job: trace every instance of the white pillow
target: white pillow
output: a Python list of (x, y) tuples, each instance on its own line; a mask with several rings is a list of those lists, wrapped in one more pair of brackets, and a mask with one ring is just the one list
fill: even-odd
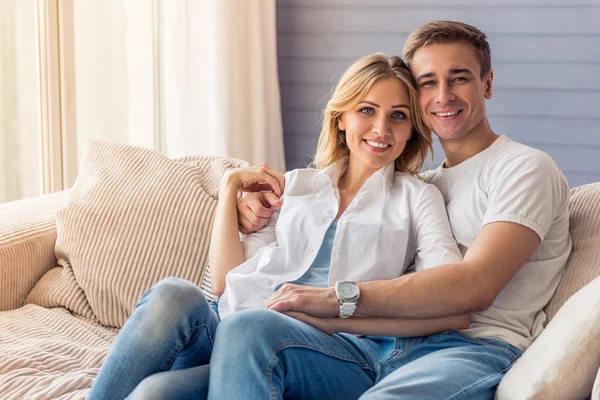
[(593, 389), (592, 396), (592, 400), (600, 400), (600, 368), (596, 377), (596, 378)]
[(499, 385), (495, 398), (501, 400), (536, 399), (581, 399), (590, 396), (597, 372), (600, 367), (600, 277), (597, 277), (574, 295), (563, 305), (547, 327), (509, 371)]

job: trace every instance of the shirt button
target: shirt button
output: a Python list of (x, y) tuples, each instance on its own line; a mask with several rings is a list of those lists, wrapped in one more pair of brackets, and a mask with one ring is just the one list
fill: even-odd
[(273, 280), (269, 280), (268, 282), (268, 286), (271, 287), (274, 285), (274, 281)]
[(264, 301), (268, 300), (269, 297), (265, 295), (261, 297), (261, 300)]
[(315, 254), (316, 252), (316, 248), (312, 248), (311, 251), (312, 254)]

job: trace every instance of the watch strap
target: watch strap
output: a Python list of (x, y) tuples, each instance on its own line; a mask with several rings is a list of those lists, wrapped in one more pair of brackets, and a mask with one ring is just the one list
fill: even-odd
[(343, 318), (347, 318), (351, 316), (354, 312), (356, 308), (356, 303), (354, 302), (343, 302), (341, 303), (340, 304), (340, 308), (339, 317)]

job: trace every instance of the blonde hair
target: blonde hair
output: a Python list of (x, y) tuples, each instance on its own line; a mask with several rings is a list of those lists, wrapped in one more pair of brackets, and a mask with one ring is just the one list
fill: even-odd
[(478, 29), (470, 25), (464, 23), (453, 21), (444, 21), (439, 20), (432, 21), (418, 28), (410, 34), (405, 44), (403, 51), (403, 55), (408, 65), (410, 65), (416, 51), (422, 47), (434, 44), (443, 44), (460, 42), (468, 44), (473, 48), (480, 63), (482, 79), (491, 69), (491, 50), (485, 34)]
[(384, 53), (375, 53), (355, 61), (343, 74), (323, 112), (322, 127), (315, 155), (312, 164), (319, 169), (324, 168), (349, 155), (349, 150), (345, 141), (345, 132), (340, 130), (338, 126), (339, 119), (344, 112), (351, 109), (363, 99), (377, 80), (388, 77), (394, 77), (400, 80), (406, 86), (409, 96), (409, 104), (412, 123), (411, 136), (407, 143), (403, 152), (395, 161), (395, 169), (402, 172), (406, 172), (414, 175), (421, 171), (428, 153), (433, 154), (432, 145), (431, 130), (427, 128), (423, 122), (418, 104), (416, 86), (414, 80), (407, 66), (399, 56), (389, 56)]

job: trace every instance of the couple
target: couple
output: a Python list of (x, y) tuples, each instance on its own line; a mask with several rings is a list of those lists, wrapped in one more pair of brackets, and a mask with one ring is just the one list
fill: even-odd
[[(198, 287), (176, 278), (166, 278), (144, 294), (116, 340), (88, 397), (92, 399), (208, 398), (213, 399), (446, 399), (490, 399), (505, 373), (542, 330), (545, 316), (542, 310), (555, 291), (571, 248), (568, 226), (569, 189), (563, 174), (546, 154), (493, 133), (486, 118), (485, 100), (491, 98), (493, 77), (489, 46), (483, 33), (470, 25), (436, 20), (417, 29), (409, 37), (403, 51), (408, 66), (399, 58), (376, 54), (358, 60), (345, 72), (327, 105), (314, 162), (318, 169), (297, 169), (282, 175), (263, 166), (228, 171), (222, 179), (209, 258), (214, 289), (220, 302), (208, 304)], [(438, 136), (447, 158), (442, 166), (418, 179), (417, 174), (431, 149), (431, 130)], [(240, 190), (251, 192), (237, 205)], [(240, 244), (238, 229), (247, 234)], [(272, 193), (257, 193), (268, 187)]]

